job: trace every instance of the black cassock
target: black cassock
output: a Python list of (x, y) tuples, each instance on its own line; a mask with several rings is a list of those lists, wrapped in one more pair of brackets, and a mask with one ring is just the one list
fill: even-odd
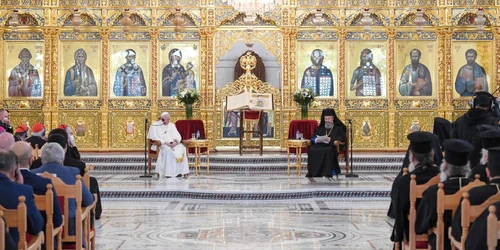
[(409, 225), (408, 217), (410, 208), (410, 175), (415, 173), (417, 185), (424, 184), (430, 179), (436, 176), (440, 172), (438, 167), (434, 166), (427, 166), (417, 165), (414, 171), (408, 174), (395, 179), (392, 190), (391, 189), (392, 208), (395, 218), (393, 230), (391, 237), (391, 241), (396, 242), (401, 242), (404, 238), (408, 239)]
[[(489, 213), (488, 207), (475, 221), (472, 225), (470, 229), (469, 233), (466, 239), (465, 249), (488, 249), (487, 244), (487, 220)], [(500, 216), (500, 202), (492, 204), (496, 207), (496, 215), (498, 219)], [(500, 243), (498, 240), (496, 250), (500, 250)]]
[[(497, 193), (500, 189), (500, 179), (494, 179), (490, 181), (490, 184), (473, 188), (469, 190), (469, 197), (470, 205), (477, 205), (481, 204), (489, 198)], [(461, 241), (462, 232), (461, 219), (461, 208), (462, 198), (460, 203), (455, 212), (452, 223), (452, 234), (453, 238), (457, 241)], [(485, 233), (485, 231), (482, 232)], [(470, 248), (465, 248), (468, 249)]]
[[(441, 149), (440, 144), (439, 138), (436, 134), (435, 136), (434, 134), (432, 142), (432, 147), (434, 151), (434, 164), (438, 166), (440, 166), (444, 157)], [(410, 160), (409, 157), (409, 151), (410, 149), (409, 146), (404, 159), (399, 173), (396, 178), (397, 178), (403, 175), (403, 170), (404, 168), (408, 168)], [(391, 202), (387, 215), (388, 216), (392, 218), (395, 218), (395, 215), (394, 215), (392, 203)], [(392, 189), (394, 189), (394, 181), (393, 184)]]
[(330, 139), (331, 137), (330, 143), (316, 143), (311, 146), (308, 150), (308, 163), (307, 161), (308, 171), (306, 177), (315, 177), (332, 176), (332, 169), (337, 175), (341, 172), (337, 157), (338, 157), (338, 153), (334, 145), (334, 141), (337, 140), (345, 142), (347, 140), (346, 135), (346, 126), (340, 123), (336, 123), (330, 133), (330, 129), (326, 129), (325, 127), (318, 127), (312, 137), (312, 138), (316, 138), (318, 136), (324, 136), (329, 134)]
[(470, 179), (475, 180), (475, 175), (478, 174), (480, 175), (480, 181), (484, 182), (485, 183), (489, 183), (489, 179), (487, 176), (486, 170), (487, 166), (487, 163), (483, 165), (477, 165), (473, 168), (472, 168), (471, 172)]
[[(415, 229), (416, 234), (427, 234), (430, 229), (436, 227), (437, 223), (437, 198), (438, 184), (430, 186), (424, 193), (417, 210)], [(444, 191), (445, 195), (450, 195), (454, 194), (471, 181), (470, 179), (463, 177), (452, 177), (444, 182)], [(451, 249), (450, 242), (448, 236), (448, 229), (451, 225), (452, 219), (452, 215), (451, 211), (445, 211), (444, 216), (444, 249)], [(436, 236), (433, 232), (428, 238), (428, 244), (432, 246), (432, 249), (436, 249)]]
[(470, 108), (464, 115), (460, 117), (453, 123), (454, 127), (452, 131), (451, 138), (461, 139), (466, 141), (472, 144), (475, 138), (478, 134), (478, 125), (482, 125), (482, 124), (498, 126), (497, 119), (491, 115), (489, 111), (477, 108)]

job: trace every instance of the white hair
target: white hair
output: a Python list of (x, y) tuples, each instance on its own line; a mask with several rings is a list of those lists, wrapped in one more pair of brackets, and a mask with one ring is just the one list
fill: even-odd
[(463, 176), (468, 177), (468, 174), (469, 176), (471, 170), (468, 161), (466, 165), (460, 166), (451, 164), (445, 161), (444, 160), (440, 166), (440, 172), (441, 170), (440, 176), (441, 182), (445, 181), (449, 178), (447, 177), (456, 176)]
[(42, 164), (51, 163), (61, 163), (63, 162), (65, 153), (63, 148), (58, 143), (54, 142), (50, 142), (45, 144), (42, 148), (41, 154), (41, 158)]
[(168, 115), (171, 115), (167, 112), (162, 112), (160, 116), (160, 117), (164, 117)]
[(483, 148), (481, 150), (481, 155), (480, 164), (483, 165), (487, 163), (488, 163), (488, 150)]
[(31, 136), (42, 136), (45, 131), (45, 129), (41, 130), (43, 131), (35, 132), (31, 132)]

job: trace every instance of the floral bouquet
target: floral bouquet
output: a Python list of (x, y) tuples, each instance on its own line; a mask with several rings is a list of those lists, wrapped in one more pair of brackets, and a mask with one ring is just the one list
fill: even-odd
[(188, 119), (188, 120), (192, 118), (192, 105), (196, 102), (200, 100), (200, 96), (196, 89), (186, 89), (184, 88), (179, 91), (176, 95), (177, 100), (185, 105), (186, 109), (186, 119)]
[(176, 95), (178, 101), (184, 104), (191, 104), (191, 105), (200, 100), (200, 96), (196, 89), (189, 89), (183, 88), (185, 89), (181, 89)]
[(294, 92), (293, 96), (293, 100), (298, 103), (301, 107), (301, 118), (303, 119), (307, 119), (308, 115), (308, 108), (314, 100), (315, 96), (316, 98), (316, 93), (311, 90), (313, 89), (310, 88), (306, 89), (300, 89)]

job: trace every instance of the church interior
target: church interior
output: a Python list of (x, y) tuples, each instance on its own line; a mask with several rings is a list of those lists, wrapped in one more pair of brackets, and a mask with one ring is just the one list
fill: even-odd
[[(401, 171), (410, 141), (407, 135), (418, 130), (433, 133), (436, 116), (454, 122), (471, 108), (476, 92), (485, 91), (500, 97), (500, 0), (42, 0), (0, 0), (0, 108), (8, 110), (15, 134), (21, 126), (28, 137), (37, 123), (42, 123), (47, 134), (54, 128), (72, 128), (72, 146), (77, 147), (91, 177), (99, 183), (102, 214), (84, 232), (88, 249), (384, 249), (392, 249), (395, 220), (388, 215), (393, 183)], [(321, 176), (307, 176), (311, 141), (317, 128), (324, 123), (324, 109), (334, 109), (334, 121), (345, 127), (341, 144), (331, 143), (341, 171)], [(161, 125), (166, 113), (181, 135), (190, 176), (167, 178), (156, 173), (160, 154), (151, 149), (156, 146), (148, 131)], [(41, 157), (42, 148), (35, 147), (33, 157)]]

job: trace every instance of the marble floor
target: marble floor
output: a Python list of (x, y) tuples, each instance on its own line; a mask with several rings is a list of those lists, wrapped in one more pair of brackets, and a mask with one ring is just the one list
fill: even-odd
[(163, 199), (103, 199), (103, 216), (97, 224), (97, 249), (126, 249), (130, 250), (143, 249), (153, 250), (168, 249), (287, 249), (391, 249), (389, 237), (392, 229), (392, 221), (386, 217), (389, 198), (359, 199), (339, 199), (313, 199), (270, 201), (222, 201)]
[(401, 155), (384, 157), (362, 156), (358, 157), (359, 178), (346, 178), (344, 174), (337, 178), (307, 178), (303, 176), (286, 175), (283, 155), (262, 157), (259, 164), (254, 164), (250, 160), (236, 157), (226, 161), (223, 157), (211, 159), (215, 170), (208, 176), (203, 172), (200, 176), (191, 175), (188, 179), (176, 178), (163, 179), (153, 178), (145, 179), (138, 177), (142, 174), (140, 156), (122, 158), (88, 155), (83, 158), (93, 163), (96, 169), (90, 173), (99, 180), (102, 198), (103, 214), (97, 224), (97, 249), (153, 249), (342, 249), (391, 249), (392, 245), (389, 239), (393, 221), (386, 216), (390, 200), (389, 195), (391, 184), (402, 161)]

